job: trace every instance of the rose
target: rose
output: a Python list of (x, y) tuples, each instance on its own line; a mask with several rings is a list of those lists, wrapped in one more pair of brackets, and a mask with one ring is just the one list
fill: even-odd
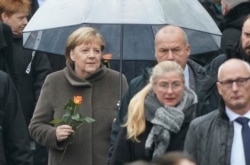
[[(52, 124), (57, 125), (65, 124), (71, 126), (73, 130), (78, 131), (76, 130), (82, 126), (84, 121), (88, 123), (94, 122), (95, 120), (89, 117), (82, 117), (77, 111), (78, 106), (81, 104), (82, 104), (83, 99), (82, 96), (75, 96), (68, 101), (68, 102), (64, 107), (65, 112), (61, 118), (55, 119), (49, 122)], [(66, 146), (60, 159), (59, 163), (61, 162), (68, 147), (73, 141), (73, 139), (72, 139), (74, 134), (73, 134), (69, 136), (69, 137), (66, 141)]]
[(82, 96), (74, 96), (74, 103), (78, 105), (80, 105), (82, 102)]

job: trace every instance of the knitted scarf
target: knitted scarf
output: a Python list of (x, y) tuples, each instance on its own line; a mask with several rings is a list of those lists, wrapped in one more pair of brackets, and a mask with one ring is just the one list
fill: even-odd
[(183, 97), (179, 104), (176, 107), (164, 106), (160, 104), (155, 95), (152, 91), (146, 96), (144, 105), (145, 109), (145, 116), (146, 120), (153, 124), (153, 126), (148, 136), (145, 144), (146, 154), (148, 153), (152, 153), (153, 151), (153, 159), (158, 157), (165, 153), (170, 141), (170, 132), (172, 132), (176, 133), (179, 131), (182, 124), (184, 120), (184, 113), (183, 111), (190, 106), (198, 102), (196, 94), (190, 89), (186, 88), (184, 92)]

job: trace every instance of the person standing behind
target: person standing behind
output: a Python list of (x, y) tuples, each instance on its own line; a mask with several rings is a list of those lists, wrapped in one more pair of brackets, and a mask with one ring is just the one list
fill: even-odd
[(220, 108), (206, 115), (193, 120), (190, 125), (185, 142), (185, 151), (189, 154), (194, 157), (198, 164), (205, 165), (250, 165), (250, 145), (249, 141), (250, 137), (250, 91), (250, 66), (247, 62), (237, 59), (229, 59), (220, 66), (218, 72), (218, 78), (217, 87), (222, 99)]
[(50, 63), (46, 54), (44, 54), (30, 50), (24, 49), (22, 44), (23, 42), (22, 33), (24, 29), (27, 24), (27, 20), (30, 10), (30, 0), (0, 0), (0, 20), (4, 23), (10, 26), (12, 31), (13, 37), (13, 42), (14, 64), (13, 64), (18, 72), (18, 78), (19, 76), (18, 85), (18, 91), (20, 95), (21, 102), (27, 124), (28, 125), (33, 113), (36, 102), (39, 96), (42, 85), (47, 75), (51, 72), (51, 68)]
[(200, 2), (203, 6), (213, 19), (219, 28), (219, 26), (222, 20), (221, 2), (221, 0), (199, 0)]
[[(27, 127), (33, 114), (35, 107), (37, 101), (40, 94), (40, 91), (46, 77), (51, 71), (51, 66), (49, 61), (47, 55), (42, 53), (26, 49), (23, 48), (23, 42), (22, 33), (24, 29), (28, 22), (28, 18), (30, 11), (31, 7), (30, 0), (0, 0), (0, 20), (11, 27), (13, 38), (13, 51), (14, 61), (13, 65), (17, 71), (18, 81), (17, 87), (24, 115), (26, 121)], [(34, 163), (37, 165), (47, 165), (47, 149), (32, 142), (32, 147), (34, 151)]]
[[(207, 77), (205, 69), (201, 66), (189, 58), (190, 52), (190, 46), (186, 35), (184, 30), (177, 26), (172, 25), (168, 25), (163, 27), (156, 33), (155, 40), (155, 53), (154, 55), (158, 63), (164, 61), (174, 61), (178, 63), (183, 68), (184, 72), (185, 85), (191, 89), (194, 90), (198, 97), (199, 102), (197, 107), (193, 114), (193, 118), (207, 113), (217, 108), (219, 103), (218, 100), (218, 95), (215, 87), (213, 86), (213, 89), (210, 88), (211, 85), (214, 85), (207, 81), (209, 77)], [(114, 147), (118, 133), (121, 129), (121, 125), (126, 121), (124, 119), (127, 114), (128, 108), (129, 103), (132, 97), (139, 91), (148, 83), (152, 68), (146, 68), (143, 73), (139, 76), (133, 79), (129, 84), (129, 89), (125, 94), (121, 102), (121, 106), (119, 110), (112, 128), (111, 135), (111, 143), (109, 155), (109, 160), (110, 160)]]
[(132, 98), (128, 107), (128, 113), (126, 122), (119, 134), (113, 153), (110, 165), (122, 165), (126, 163), (138, 160), (143, 160), (150, 161), (155, 159), (169, 151), (183, 150), (184, 141), (189, 124), (193, 118), (193, 114), (195, 110), (195, 106), (197, 102), (197, 97), (194, 91), (185, 86), (185, 82), (183, 70), (181, 66), (175, 62), (171, 61), (164, 61), (159, 63), (154, 67), (150, 78), (150, 82)]
[[(124, 93), (127, 89), (127, 82), (124, 76), (121, 77), (119, 72), (107, 68), (101, 64), (102, 53), (105, 46), (105, 42), (103, 36), (93, 28), (89, 27), (81, 27), (72, 33), (68, 38), (66, 43), (65, 54), (67, 65), (64, 69), (50, 74), (46, 79), (44, 84), (29, 127), (31, 136), (38, 142), (50, 149), (48, 165), (76, 165), (80, 164), (89, 165), (100, 165), (107, 161), (108, 149), (110, 141), (110, 134), (112, 123), (117, 112), (117, 103), (119, 102), (121, 92)], [(88, 116), (94, 118), (95, 122), (88, 124), (83, 124), (77, 131), (77, 136), (73, 136), (74, 138), (73, 143), (69, 145), (63, 157), (64, 150), (66, 146), (66, 141), (74, 131), (72, 127), (68, 125), (51, 126), (50, 120), (63, 117), (64, 111), (64, 106), (72, 96), (82, 96), (83, 102), (77, 111), (84, 117)], [(122, 91), (120, 91), (120, 80), (122, 85)]]
[[(209, 71), (216, 74), (220, 65), (225, 61), (232, 58), (236, 58), (241, 59), (249, 63), (250, 63), (250, 14), (248, 15), (247, 15), (244, 21), (243, 25), (240, 39), (234, 46), (229, 49), (228, 48), (227, 54), (222, 54), (213, 59), (213, 61), (209, 64), (208, 68), (211, 70)], [(214, 82), (215, 82), (217, 78), (215, 77), (218, 75), (215, 75), (214, 78)]]
[(9, 26), (5, 24), (0, 21), (0, 70), (1, 70), (9, 74), (12, 79), (12, 80), (15, 85), (16, 88), (18, 83), (18, 78), (17, 71), (14, 65), (13, 47), (12, 34), (11, 30)]
[(226, 51), (235, 45), (235, 43), (240, 39), (242, 24), (243, 26), (244, 17), (245, 19), (246, 15), (250, 14), (250, 4), (249, 0), (221, 0), (222, 9), (223, 19), (220, 28), (222, 32), (221, 45), (221, 49), (223, 53), (227, 53)]
[(1, 85), (0, 92), (0, 164), (3, 165), (33, 165), (33, 159), (31, 151), (29, 145), (29, 139), (27, 127), (25, 121), (19, 100), (19, 97), (13, 83), (7, 73), (0, 71), (0, 87)]

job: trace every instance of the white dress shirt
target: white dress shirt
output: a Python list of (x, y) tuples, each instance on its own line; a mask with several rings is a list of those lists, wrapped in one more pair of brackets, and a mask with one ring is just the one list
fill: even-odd
[(37, 0), (39, 5), (39, 7), (41, 7), (45, 1), (46, 0)]
[[(246, 165), (245, 162), (244, 150), (242, 136), (242, 125), (235, 121), (238, 117), (245, 117), (250, 119), (250, 111), (249, 111), (245, 114), (242, 116), (239, 115), (232, 111), (227, 107), (226, 108), (226, 113), (230, 120), (230, 122), (233, 122), (234, 128), (234, 133), (232, 146), (231, 153), (231, 157), (230, 162), (231, 160), (231, 165)], [(250, 122), (248, 124), (250, 127)]]
[(185, 85), (187, 87), (189, 87), (189, 72), (188, 65), (186, 65), (184, 70), (183, 73), (184, 71)]

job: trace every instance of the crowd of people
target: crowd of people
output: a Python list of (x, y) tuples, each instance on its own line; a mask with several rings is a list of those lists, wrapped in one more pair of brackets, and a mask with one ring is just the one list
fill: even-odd
[(201, 4), (205, 7), (220, 29), (222, 33), (220, 50), (214, 58), (205, 65), (202, 65), (190, 57), (191, 47), (186, 34), (182, 28), (175, 25), (166, 25), (157, 31), (154, 42), (155, 52), (155, 60), (136, 77), (128, 80), (125, 74), (104, 65), (102, 56), (106, 46), (104, 37), (98, 30), (92, 27), (81, 27), (72, 32), (68, 37), (65, 47), (65, 57), (24, 48), (22, 33), (30, 18), (45, 1), (35, 0), (0, 0), (0, 147), (0, 164), (21, 165), (99, 165), (103, 164), (116, 165), (250, 165), (250, 41), (250, 0), (200, 0)]

